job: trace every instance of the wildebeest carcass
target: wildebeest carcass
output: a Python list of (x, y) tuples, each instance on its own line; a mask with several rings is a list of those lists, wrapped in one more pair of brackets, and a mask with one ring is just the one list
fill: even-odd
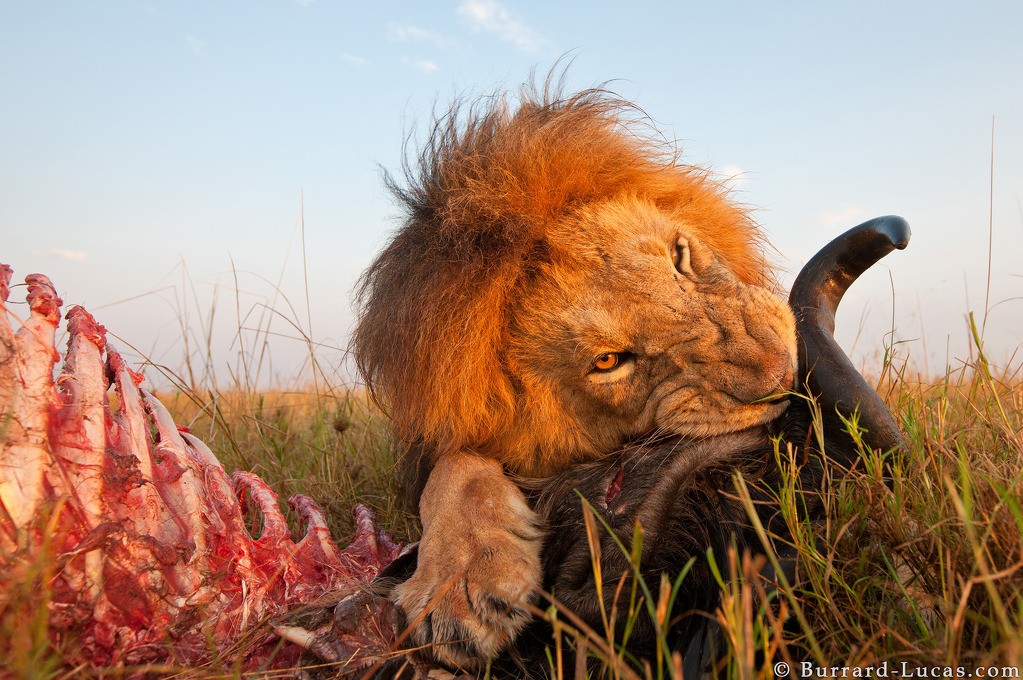
[[(208, 447), (185, 428), (179, 428), (157, 397), (140, 388), (143, 380), (107, 341), (106, 330), (81, 306), (67, 312), (67, 351), (56, 377), (54, 367), (61, 357), (55, 347), (62, 303), (51, 281), (41, 273), (26, 276), (27, 309), (22, 320), (9, 303), (12, 268), (0, 263), (0, 616), (4, 631), (27, 631), (22, 640), (0, 638), (0, 677), (8, 677), (57, 660), (82, 668), (116, 666), (123, 677), (142, 677), (176, 665), (199, 666), (215, 662), (243, 671), (294, 667), (302, 649), (275, 636), (268, 620), (330, 595), (336, 599), (362, 589), (401, 551), (365, 506), (355, 506), (356, 532), (346, 549), (333, 542), (324, 512), (309, 498), (298, 493), (288, 501), (304, 526), (293, 536), (274, 492), (250, 471), (227, 472)], [(349, 668), (374, 664), (393, 638), (389, 605), (382, 599), (368, 612), (362, 628), (333, 636), (333, 648), (346, 655)], [(51, 658), (24, 652), (26, 645), (49, 643)]]
[[(332, 542), (322, 512), (305, 496), (291, 499), (306, 528), (293, 540), (271, 490), (251, 473), (228, 474), (204, 444), (174, 423), (155, 397), (140, 390), (142, 380), (106, 342), (104, 329), (79, 307), (68, 312), (68, 347), (62, 372), (54, 379), (55, 339), (62, 303), (46, 276), (27, 277), (29, 313), (16, 329), (8, 323), (11, 268), (0, 267), (0, 487), (0, 611), (19, 574), (45, 563), (49, 593), (47, 636), (66, 662), (96, 666), (131, 666), (142, 676), (152, 664), (204, 664), (214, 657), (239, 669), (289, 668), (298, 662), (299, 646), (341, 671), (362, 674), (375, 667), (382, 678), (426, 668), (400, 649), (402, 627), (386, 596), (386, 586), (410, 572), (416, 562), (377, 527), (366, 508), (356, 508), (358, 531), (344, 550)], [(833, 341), (834, 311), (850, 283), (885, 254), (908, 243), (909, 229), (903, 220), (889, 216), (860, 225), (832, 242), (806, 265), (791, 294), (800, 342), (800, 382), (815, 403), (796, 397), (786, 415), (770, 427), (698, 441), (665, 439), (637, 444), (607, 458), (525, 486), (550, 528), (544, 556), (545, 589), (582, 622), (599, 631), (602, 620), (588, 539), (596, 536), (605, 588), (604, 606), (610, 606), (619, 575), (633, 573), (627, 556), (638, 520), (644, 533), (640, 574), (649, 585), (678, 575), (692, 562), (670, 615), (666, 645), (682, 655), (687, 677), (707, 670), (721, 644), (712, 618), (720, 593), (706, 557), (708, 548), (720, 560), (731, 546), (754, 553), (764, 549), (743, 504), (734, 495), (736, 473), (746, 480), (760, 524), (784, 539), (786, 529), (773, 498), (784, 471), (775, 455), (776, 441), (793, 445), (804, 495), (802, 512), (811, 520), (823, 513), (818, 484), (832, 462), (840, 469), (856, 462), (859, 449), (840, 421), (857, 411), (867, 447), (887, 449), (899, 444), (899, 431), (886, 407)], [(541, 618), (493, 670), (500, 675), (542, 675), (551, 669), (543, 648), (552, 638)], [(629, 650), (644, 657), (659, 643), (652, 623), (640, 616), (631, 632)], [(264, 518), (258, 537), (249, 534), (250, 507)], [(783, 574), (796, 562), (781, 549)], [(282, 644), (272, 632), (295, 644)]]
[[(785, 542), (788, 530), (775, 496), (790, 468), (782, 461), (795, 461), (802, 517), (811, 521), (823, 517), (821, 486), (828, 466), (837, 472), (854, 465), (861, 448), (888, 450), (899, 445), (901, 433), (885, 403), (856, 370), (834, 340), (835, 313), (843, 295), (856, 278), (885, 255), (908, 244), (910, 228), (900, 217), (883, 217), (858, 225), (830, 243), (807, 263), (793, 285), (789, 300), (797, 319), (800, 391), (783, 417), (769, 426), (695, 441), (672, 437), (638, 443), (600, 461), (580, 464), (551, 479), (523, 481), (523, 487), (546, 523), (547, 532), (543, 554), (544, 588), (553, 604), (570, 612), (591, 629), (602, 633), (612, 604), (618, 598), (619, 626), (629, 625), (628, 648), (638, 658), (653, 658), (658, 644), (681, 654), (684, 678), (707, 674), (724, 643), (714, 618), (721, 592), (709, 559), (724, 569), (729, 548), (740, 554), (763, 554), (764, 546), (756, 525), (780, 539), (774, 547), (782, 573), (772, 575), (792, 582), (797, 559)], [(665, 574), (672, 584), (685, 572), (668, 618), (666, 639), (659, 640), (653, 616), (638, 616), (628, 625), (620, 610), (626, 607), (635, 571), (633, 549), (637, 523), (643, 530), (638, 574), (654, 592)], [(553, 664), (544, 648), (552, 642), (550, 625), (539, 619), (492, 669), (497, 675), (546, 676)], [(416, 565), (413, 552), (387, 568), (384, 578), (405, 578)], [(377, 677), (390, 677), (411, 668), (408, 658), (390, 660)], [(741, 477), (751, 502), (745, 503), (736, 495), (736, 476)], [(858, 423), (857, 436), (849, 434), (848, 420)], [(754, 508), (757, 522), (751, 521), (747, 506)]]

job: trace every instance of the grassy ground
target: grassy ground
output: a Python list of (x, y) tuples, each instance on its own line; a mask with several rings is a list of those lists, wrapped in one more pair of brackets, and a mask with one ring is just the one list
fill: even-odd
[[(908, 438), (905, 452), (890, 455), (891, 479), (886, 479), (880, 453), (865, 452), (858, 467), (833, 479), (827, 524), (810, 528), (798, 521), (791, 489), (782, 490), (780, 505), (788, 514), (800, 557), (801, 580), (768, 596), (766, 584), (753, 575), (758, 566), (736, 555), (717, 556), (722, 563), (731, 560), (747, 578), (722, 581), (724, 604), (716, 615), (730, 632), (731, 648), (724, 676), (746, 678), (771, 673), (774, 662), (810, 659), (818, 666), (877, 666), (883, 662), (970, 669), (993, 666), (1018, 668), (1023, 661), (1023, 381), (1018, 373), (996, 373), (981, 360), (934, 381), (915, 380), (902, 371), (887, 374), (882, 389)], [(208, 441), (226, 464), (256, 470), (283, 495), (300, 490), (322, 501), (339, 538), (351, 531), (350, 507), (358, 499), (377, 510), (381, 522), (403, 539), (415, 537), (415, 520), (395, 500), (386, 424), (358, 398), (302, 392), (250, 393), (235, 391), (201, 399), (170, 399), (177, 413)], [(647, 666), (607, 661), (612, 677), (674, 676), (673, 662), (668, 656)], [(574, 654), (572, 621), (563, 615), (563, 654)], [(598, 636), (584, 644), (589, 651), (614, 649)], [(648, 583), (650, 605), (668, 593)], [(753, 660), (758, 649), (769, 662), (757, 671)]]
[[(725, 584), (726, 605), (719, 615), (736, 635), (729, 676), (753, 677), (749, 648), (762, 648), (767, 658), (791, 662), (793, 650), (822, 666), (877, 666), (883, 661), (940, 667), (1019, 666), (1023, 663), (1023, 444), (1023, 390), (1018, 374), (993, 375), (983, 361), (935, 382), (912, 381), (904, 374), (893, 376), (884, 389), (907, 437), (907, 450), (890, 458), (892, 477), (886, 481), (881, 455), (866, 451), (856, 469), (833, 478), (827, 525), (811, 534), (797, 520), (786, 490), (781, 494), (781, 507), (787, 512), (800, 557), (801, 583), (781, 588), (777, 606), (751, 612), (747, 607), (751, 589), (759, 588), (757, 579)], [(779, 612), (796, 617), (801, 632), (794, 635), (782, 632)]]
[[(728, 631), (730, 649), (720, 674), (732, 678), (771, 677), (776, 663), (809, 660), (817, 667), (894, 667), (954, 669), (997, 668), (1005, 678), (1023, 663), (1023, 377), (1018, 371), (996, 371), (981, 358), (934, 381), (889, 369), (881, 380), (882, 390), (907, 436), (907, 448), (884, 463), (881, 454), (865, 451), (857, 467), (832, 479), (827, 523), (810, 528), (798, 521), (792, 488), (783, 489), (779, 499), (799, 551), (800, 581), (772, 590), (756, 575), (760, 565), (739, 554), (715, 556), (745, 578), (722, 578), (723, 605), (715, 615)], [(352, 532), (351, 506), (358, 500), (375, 509), (380, 523), (403, 541), (416, 538), (416, 519), (399, 502), (390, 472), (392, 450), (385, 420), (357, 394), (325, 389), (321, 373), (303, 389), (263, 391), (236, 386), (230, 389), (165, 391), (161, 396), (180, 422), (208, 443), (228, 469), (255, 470), (284, 498), (299, 490), (322, 503), (339, 544)], [(48, 566), (28, 564), (23, 587), (0, 593), (0, 676), (76, 677), (83, 669), (65, 669), (46, 644), (46, 593), (36, 588)], [(648, 660), (621, 660), (612, 640), (597, 633), (581, 634), (568, 613), (560, 611), (553, 654), (576, 655), (580, 651), (605, 658), (605, 678), (679, 677), (670, 653)], [(648, 584), (637, 596), (635, 615), (659, 617), (674, 584)]]
[(236, 389), (217, 393), (176, 392), (159, 396), (178, 421), (189, 426), (193, 433), (209, 445), (227, 470), (242, 469), (256, 472), (284, 499), (298, 491), (313, 498), (323, 507), (338, 543), (354, 531), (353, 505), (359, 501), (376, 512), (380, 524), (404, 542), (418, 537), (416, 519), (400, 501), (391, 470), (393, 459), (386, 419), (360, 396), (349, 393), (317, 393), (310, 389), (291, 391), (248, 391)]

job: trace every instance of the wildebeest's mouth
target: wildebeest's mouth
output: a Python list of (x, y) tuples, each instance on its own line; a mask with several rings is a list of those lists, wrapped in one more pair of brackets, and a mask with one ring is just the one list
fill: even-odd
[[(597, 476), (601, 483), (588, 494), (583, 488), (575, 487), (597, 507), (606, 509), (610, 514), (619, 515), (634, 512), (637, 508), (628, 492), (631, 488), (638, 487), (651, 496), (643, 501), (656, 506), (665, 494), (653, 492), (659, 488), (677, 486), (701, 468), (728, 465), (730, 461), (741, 462), (748, 450), (762, 450), (764, 442), (792, 431), (791, 422), (805, 418), (805, 409), (799, 405), (792, 392), (785, 392), (776, 399), (779, 407), (770, 421), (744, 429), (708, 437), (694, 438), (676, 435), (648, 436), (626, 445), (617, 455), (597, 462), (579, 466), (561, 475), (584, 485), (583, 480)], [(546, 487), (550, 482), (546, 480), (535, 489)], [(646, 469), (657, 471), (655, 476), (645, 473)]]
[(609, 483), (605, 493), (605, 506), (611, 508), (614, 501), (619, 495), (621, 491), (624, 478), (624, 467), (620, 467)]
[(771, 430), (763, 425), (739, 431), (705, 438), (691, 439), (676, 436), (626, 447), (617, 455), (598, 461), (578, 465), (541, 485), (534, 494), (535, 503), (541, 514), (547, 516), (553, 532), (560, 526), (581, 521), (583, 510), (579, 497), (624, 539), (630, 537), (634, 523), (638, 521), (643, 525), (647, 540), (655, 542), (665, 519), (678, 514), (677, 505), (681, 504), (688, 488), (699, 480), (705, 471), (718, 470), (727, 477), (731, 468), (741, 464), (755, 452), (760, 459), (764, 444), (771, 437)]

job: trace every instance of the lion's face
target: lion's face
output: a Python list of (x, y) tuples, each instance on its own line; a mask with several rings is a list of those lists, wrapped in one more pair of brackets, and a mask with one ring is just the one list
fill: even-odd
[(527, 93), (516, 110), (492, 98), (440, 120), (416, 165), (406, 167), (408, 188), (390, 184), (406, 208), (406, 220), (362, 279), (360, 320), (353, 341), (356, 360), (376, 400), (389, 412), (400, 438), (413, 445), (403, 460), (430, 464), (445, 452), (462, 451), (498, 459), (516, 473), (547, 476), (575, 461), (611, 453), (627, 439), (663, 432), (698, 437), (744, 429), (774, 418), (785, 407), (774, 396), (790, 387), (796, 357), (791, 310), (768, 290), (772, 279), (759, 227), (704, 170), (680, 162), (677, 148), (642, 133), (630, 104), (596, 89), (561, 99)]
[(506, 461), (530, 474), (543, 474), (568, 460), (604, 454), (627, 439), (652, 433), (668, 433), (698, 437), (740, 430), (772, 420), (786, 408), (784, 393), (792, 387), (796, 358), (794, 319), (788, 306), (764, 287), (740, 281), (706, 242), (704, 225), (686, 223), (645, 202), (625, 199), (587, 208), (561, 223), (551, 237), (564, 251), (551, 253), (550, 262), (530, 276), (512, 318), (507, 368), (519, 386), (520, 418), (508, 434), (507, 450), (535, 449), (521, 459)]

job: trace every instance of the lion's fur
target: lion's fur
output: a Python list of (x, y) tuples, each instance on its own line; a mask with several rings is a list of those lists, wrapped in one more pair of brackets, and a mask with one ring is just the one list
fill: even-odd
[[(774, 397), (791, 386), (795, 357), (794, 320), (786, 304), (774, 295), (758, 226), (706, 171), (680, 162), (675, 146), (655, 135), (633, 105), (599, 89), (564, 97), (547, 90), (525, 89), (514, 109), (501, 97), (483, 99), (438, 119), (417, 164), (405, 166), (406, 187), (388, 177), (388, 184), (405, 208), (404, 222), (362, 278), (359, 290), (360, 317), (353, 338), (354, 357), (376, 401), (387, 411), (408, 450), (398, 467), (413, 500), (431, 475), (419, 508), (424, 526), (418, 570), (392, 594), (414, 624), (416, 644), (436, 643), (447, 660), (465, 664), (497, 654), (523, 626), (525, 617), (507, 615), (529, 601), (540, 580), (536, 516), (503, 470), (535, 478), (556, 473), (574, 461), (602, 457), (631, 439), (660, 432), (699, 438), (762, 425), (785, 409)], [(500, 513), (473, 514), (473, 508), (504, 508)]]
[(511, 309), (536, 272), (546, 264), (575, 256), (579, 236), (557, 228), (564, 218), (584, 206), (621, 199), (639, 199), (687, 222), (742, 282), (758, 286), (771, 283), (757, 225), (704, 170), (680, 162), (674, 146), (650, 133), (632, 105), (601, 90), (590, 90), (565, 98), (526, 89), (517, 110), (498, 97), (481, 100), (462, 116), (457, 109), (437, 121), (430, 142), (414, 167), (406, 167), (407, 188), (388, 182), (407, 210), (404, 224), (362, 278), (359, 293), (361, 315), (354, 337), (355, 359), (375, 398), (386, 408), (403, 440), (423, 442), (432, 451), (470, 449), (498, 456), (502, 433), (516, 417), (516, 384), (505, 367)]

